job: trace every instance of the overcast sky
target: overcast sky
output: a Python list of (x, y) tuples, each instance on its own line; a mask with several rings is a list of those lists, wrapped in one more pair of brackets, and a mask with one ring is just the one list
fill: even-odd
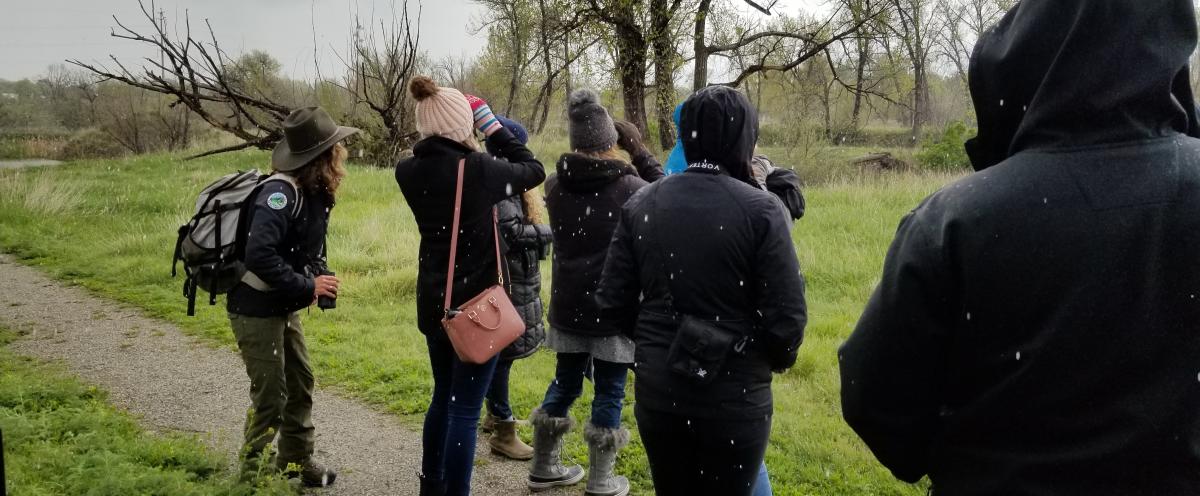
[[(354, 32), (353, 13), (358, 10), (362, 18), (388, 18), (393, 0), (156, 0), (156, 6), (166, 12), (169, 29), (188, 12), (192, 20), (193, 34), (209, 19), (223, 48), (233, 55), (251, 50), (263, 50), (281, 61), (286, 75), (306, 79), (315, 76), (313, 60), (315, 26), (316, 44), (324, 72), (339, 66), (335, 51), (344, 52)], [(5, 16), (0, 17), (0, 79), (15, 80), (44, 74), (49, 65), (74, 57), (86, 62), (106, 62), (110, 53), (125, 61), (134, 61), (151, 53), (137, 42), (109, 37), (114, 14), (125, 24), (138, 31), (148, 31), (153, 28), (143, 17), (135, 0), (22, 0), (4, 2)], [(472, 35), (469, 30), (482, 14), (482, 8), (468, 0), (423, 0), (421, 48), (435, 59), (450, 55), (475, 55), (485, 46), (484, 34)], [(779, 0), (777, 9), (793, 11), (803, 8), (819, 8), (823, 0)]]

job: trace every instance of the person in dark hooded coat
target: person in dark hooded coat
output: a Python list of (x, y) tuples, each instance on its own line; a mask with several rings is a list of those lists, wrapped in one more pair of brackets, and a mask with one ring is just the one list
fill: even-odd
[(970, 87), (979, 121), (979, 136), (967, 145), (976, 173), (935, 192), (902, 220), (885, 262), (881, 281), (852, 335), (839, 351), (844, 418), (898, 479), (914, 483), (928, 474), (934, 495), (1048, 494), (1127, 495), (1200, 495), (1200, 264), (1200, 146), (1187, 68), (1197, 42), (1196, 21), (1191, 0), (1024, 0), (979, 40), (970, 66)]
[[(589, 465), (585, 496), (625, 496), (631, 487), (626, 477), (613, 474), (617, 454), (629, 441), (629, 431), (620, 425), (628, 373), (634, 357), (634, 344), (619, 328), (603, 324), (594, 298), (608, 246), (621, 206), (640, 188), (664, 175), (658, 162), (642, 143), (640, 133), (632, 123), (614, 122), (594, 91), (585, 89), (574, 91), (568, 98), (569, 135), (572, 152), (563, 154), (557, 164), (557, 172), (546, 181), (546, 199), (554, 240), (553, 269), (547, 346), (556, 352), (556, 371), (540, 407), (530, 416), (534, 429), (534, 457), (527, 483), (533, 491), (578, 483), (586, 472), (578, 465), (564, 466), (561, 461), (562, 438), (574, 427), (568, 411), (583, 392), (585, 374), (593, 380), (595, 394), (584, 433), (589, 449)], [(622, 156), (621, 150), (629, 154), (631, 163)]]
[(750, 163), (758, 132), (757, 113), (741, 92), (716, 85), (695, 93), (682, 105), (681, 126), (688, 168), (639, 190), (621, 209), (619, 223), (611, 242), (597, 298), (603, 321), (616, 328), (631, 330), (635, 344), (635, 414), (649, 461), (656, 493), (664, 496), (706, 494), (750, 495), (764, 457), (773, 414), (772, 371), (782, 371), (794, 365), (807, 319), (803, 281), (790, 232), (788, 215), (775, 195), (760, 188), (751, 175)]
[[(506, 282), (511, 301), (527, 327), (525, 332), (502, 351), (486, 396), (486, 415), (481, 425), (481, 430), (491, 434), (487, 442), (494, 453), (516, 460), (530, 460), (533, 455), (533, 448), (522, 441), (516, 433), (518, 422), (509, 399), (509, 380), (512, 366), (516, 360), (532, 356), (545, 339), (541, 285), (540, 262), (547, 257), (552, 241), (552, 233), (545, 219), (545, 211), (541, 194), (536, 190), (529, 190), (522, 194), (516, 194), (496, 204), (506, 267)], [(497, 119), (522, 145), (528, 142), (528, 131), (520, 123), (498, 115)], [(505, 151), (491, 142), (486, 142), (488, 153), (503, 159)]]

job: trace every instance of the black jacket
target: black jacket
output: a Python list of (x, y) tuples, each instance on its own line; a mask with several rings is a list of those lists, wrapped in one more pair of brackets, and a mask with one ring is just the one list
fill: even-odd
[[(637, 345), (635, 366), (637, 399), (640, 405), (653, 410), (705, 418), (759, 418), (772, 413), (771, 369), (782, 370), (794, 364), (806, 321), (804, 285), (790, 234), (789, 219), (774, 195), (716, 171), (690, 167), (687, 172), (666, 178), (638, 192), (621, 210), (620, 223), (613, 237), (598, 298), (605, 322), (612, 321), (616, 327), (634, 328), (632, 335)], [(718, 322), (742, 322), (751, 339), (743, 354), (731, 354), (721, 376), (704, 388), (667, 369), (667, 355), (677, 327), (671, 316), (676, 312)]]
[(1200, 140), (1194, 139), (1195, 107), (1185, 75), (1197, 35), (1192, 3), (1187, 0), (1025, 0), (980, 41), (971, 64), (971, 88), (980, 122), (980, 137), (969, 146), (978, 172), (935, 193), (902, 220), (884, 266), (882, 280), (856, 328), (840, 351), (844, 417), (882, 462), (900, 479), (913, 482), (928, 474), (938, 495), (1200, 495), (1200, 266)]
[(425, 138), (414, 147), (414, 156), (398, 163), (395, 170), (397, 182), (416, 220), (421, 237), (419, 252), (417, 291), (417, 310), (418, 328), (423, 333), (442, 332), (440, 322), (444, 314), (444, 302), (458, 163), (460, 158), (466, 158), (461, 220), (452, 305), (462, 304), (497, 282), (495, 249), (492, 222), (492, 207), (501, 200), (535, 187), (545, 179), (544, 168), (531, 152), (505, 129), (501, 129), (488, 138), (509, 160), (500, 160), (480, 152), (474, 152), (462, 144), (442, 137)]
[[(272, 287), (273, 291), (261, 292), (241, 282), (227, 294), (227, 310), (232, 313), (254, 317), (284, 316), (311, 305), (314, 299), (314, 281), (311, 267), (315, 264), (324, 264), (325, 240), (331, 207), (321, 195), (305, 194), (301, 208), (293, 219), (293, 208), (297, 200), (295, 188), (283, 181), (270, 181), (262, 185), (247, 215), (249, 219), (243, 258), (246, 268)], [(281, 194), (285, 201), (281, 203), (278, 199)], [(273, 195), (276, 201), (269, 202)]]
[(507, 265), (506, 281), (511, 300), (527, 326), (525, 333), (500, 353), (502, 359), (510, 360), (523, 358), (533, 354), (545, 339), (543, 303), (541, 297), (541, 282), (540, 263), (548, 254), (553, 239), (549, 226), (544, 224), (533, 224), (525, 214), (524, 202), (521, 195), (515, 195), (498, 203), (501, 236)]
[(639, 189), (648, 183), (637, 175), (639, 170), (648, 177), (662, 177), (661, 166), (648, 154), (639, 155), (639, 162), (632, 167), (623, 161), (597, 159), (582, 154), (566, 153), (557, 162), (557, 173), (548, 180), (546, 186), (546, 200), (554, 241), (552, 290), (548, 320), (553, 330), (598, 337), (617, 335), (621, 330), (600, 322), (595, 296), (610, 241), (618, 220), (621, 207)]

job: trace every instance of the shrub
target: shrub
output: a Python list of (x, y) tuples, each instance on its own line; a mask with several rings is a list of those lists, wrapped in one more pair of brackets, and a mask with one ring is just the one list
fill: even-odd
[(916, 155), (918, 162), (925, 168), (937, 170), (947, 170), (964, 169), (970, 167), (970, 161), (966, 153), (964, 144), (967, 139), (975, 134), (975, 130), (968, 128), (963, 122), (955, 121), (948, 124), (939, 136), (935, 138), (927, 138)]
[(59, 157), (64, 160), (70, 160), (119, 157), (126, 154), (126, 149), (110, 136), (96, 129), (85, 129), (72, 136), (62, 148)]

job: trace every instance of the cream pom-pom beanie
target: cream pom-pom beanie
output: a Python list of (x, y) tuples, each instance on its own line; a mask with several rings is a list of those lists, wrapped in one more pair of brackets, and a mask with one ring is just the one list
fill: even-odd
[(440, 136), (460, 142), (473, 138), (474, 118), (470, 105), (464, 95), (457, 89), (439, 86), (428, 76), (416, 76), (410, 81), (409, 90), (415, 100), (416, 128), (422, 137)]

